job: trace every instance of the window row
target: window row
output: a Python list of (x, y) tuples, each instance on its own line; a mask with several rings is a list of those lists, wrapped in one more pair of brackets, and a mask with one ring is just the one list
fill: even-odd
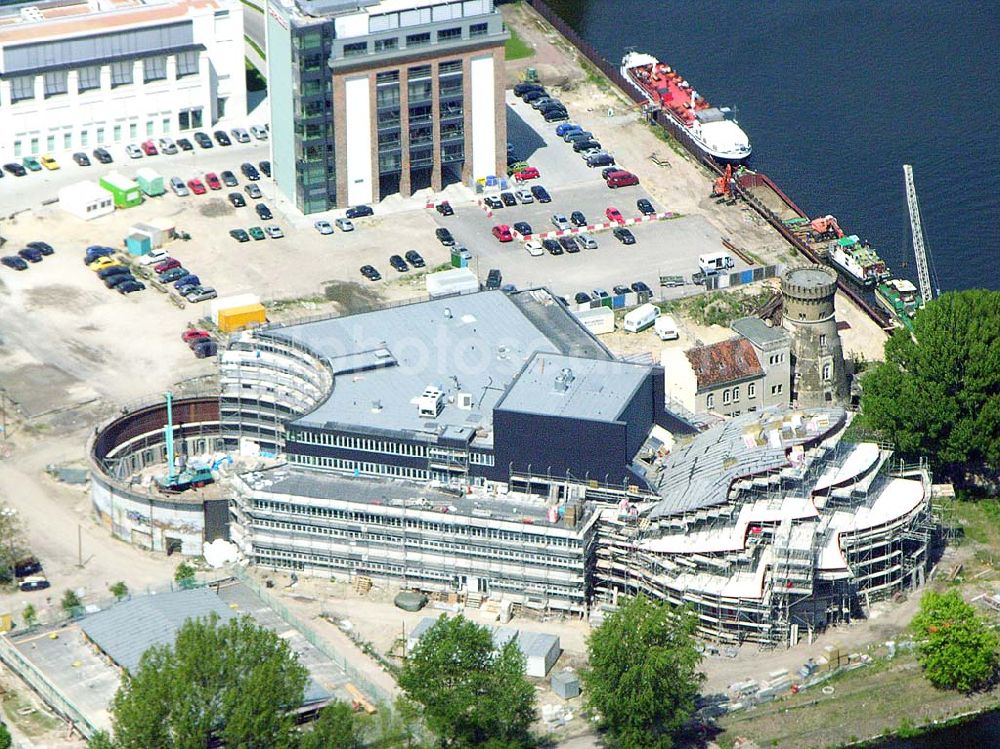
[(351, 472), (358, 474), (381, 476), (387, 476), (418, 480), (426, 480), (430, 477), (427, 470), (377, 463), (339, 459), (319, 456), (288, 454), (289, 462), (296, 464)]
[[(737, 385), (731, 388), (727, 388), (722, 391), (722, 403), (727, 404), (734, 403), (740, 400), (741, 396), (741, 387)], [(748, 399), (754, 399), (756, 396), (756, 383), (748, 383), (746, 395)], [(706, 397), (706, 406), (710, 409), (714, 407), (715, 403), (715, 393), (709, 393)]]
[(427, 447), (423, 445), (329, 433), (308, 431), (291, 431), (287, 437), (290, 442), (331, 446), (377, 453), (422, 457), (427, 456)]

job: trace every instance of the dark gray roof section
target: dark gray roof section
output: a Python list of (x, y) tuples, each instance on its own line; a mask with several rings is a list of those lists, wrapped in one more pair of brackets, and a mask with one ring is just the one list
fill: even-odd
[(790, 463), (785, 451), (795, 445), (819, 442), (841, 427), (846, 417), (843, 409), (813, 409), (802, 411), (773, 408), (740, 416), (709, 429), (683, 444), (677, 444), (659, 469), (646, 472), (647, 479), (662, 498), (653, 509), (651, 517), (656, 518), (689, 512), (727, 502), (731, 484), (737, 479), (761, 474), (781, 468)]
[(550, 416), (568, 417), (596, 421), (615, 421), (629, 404), (638, 388), (650, 374), (651, 367), (647, 365), (597, 359), (578, 358), (552, 354), (540, 353), (534, 355), (508, 391), (497, 405), (497, 409)]
[[(526, 363), (536, 352), (565, 353), (611, 360), (610, 354), (567, 310), (544, 291), (507, 294), (498, 290), (428, 301), (337, 318), (264, 330), (259, 336), (295, 341), (327, 361), (335, 373), (332, 391), (322, 404), (296, 421), (295, 425), (346, 429), (432, 440), (448, 431), (467, 442), (478, 428), (486, 431), (485, 441), (491, 442), (493, 408)], [(416, 401), (429, 385), (444, 392), (444, 405), (435, 418), (420, 415)], [(471, 408), (460, 408), (460, 394), (471, 395)]]
[(789, 333), (779, 326), (770, 326), (758, 317), (744, 317), (733, 322), (730, 327), (759, 348), (764, 348), (771, 344), (790, 340)]
[(188, 619), (206, 618), (215, 612), (223, 623), (236, 616), (211, 589), (200, 588), (161, 594), (140, 596), (116, 604), (109, 609), (86, 617), (80, 625), (87, 636), (118, 665), (134, 673), (143, 653), (154, 645), (173, 644), (178, 630)]

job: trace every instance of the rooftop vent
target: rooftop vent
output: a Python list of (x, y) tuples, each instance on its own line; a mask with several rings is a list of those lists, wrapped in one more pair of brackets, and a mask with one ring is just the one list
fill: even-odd
[(382, 409), (382, 404), (380, 400), (373, 400), (371, 406), (371, 413), (379, 413)]
[(445, 307), (443, 313), (445, 318), (450, 320), (453, 316), (450, 307)]
[(444, 404), (444, 394), (438, 387), (428, 385), (418, 400), (418, 412), (421, 417), (436, 418), (439, 414)]
[(471, 393), (459, 392), (457, 404), (458, 408), (464, 410), (471, 410), (473, 403)]
[(44, 17), (38, 7), (34, 6), (30, 6), (21, 9), (20, 16), (22, 21), (35, 22), (40, 22), (44, 20)]
[(558, 376), (556, 376), (554, 383), (554, 388), (556, 392), (566, 392), (569, 388), (570, 384), (574, 381), (575, 376), (570, 368), (563, 368)]

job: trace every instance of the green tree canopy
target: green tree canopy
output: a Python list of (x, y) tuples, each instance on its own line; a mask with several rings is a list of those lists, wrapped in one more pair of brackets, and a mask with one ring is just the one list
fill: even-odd
[(174, 580), (183, 588), (189, 587), (195, 582), (196, 569), (186, 562), (181, 562), (177, 567), (175, 571)]
[(1000, 659), (998, 655), (998, 636), (972, 606), (964, 601), (956, 589), (943, 593), (929, 591), (922, 596), (919, 613), (913, 619), (912, 626), (921, 642), (918, 647), (918, 658), (929, 681), (936, 687), (969, 692), (989, 684), (996, 674)]
[(303, 734), (298, 749), (361, 749), (363, 745), (360, 719), (350, 706), (342, 702), (337, 702), (322, 709), (318, 719), (310, 729)]
[(519, 749), (535, 744), (529, 728), (535, 716), (535, 691), (525, 676), (525, 660), (515, 641), (509, 641), (497, 652), (490, 632), (461, 616), (450, 618), (442, 616), (422, 637), (401, 671), (398, 682), (411, 700), (418, 705), (428, 728), (436, 735), (441, 746), (456, 749), (471, 749), (475, 747), (496, 747), (506, 749)]
[(585, 698), (589, 707), (599, 715), (601, 725), (607, 732), (608, 746), (618, 749), (670, 749), (674, 744), (674, 737), (695, 711), (695, 700), (704, 675), (697, 671), (701, 657), (695, 646), (696, 617), (686, 609), (676, 609), (641, 595), (628, 601), (593, 631), (588, 640), (589, 666), (582, 674)]
[(862, 409), (867, 424), (887, 434), (902, 453), (928, 456), (939, 470), (959, 479), (968, 471), (1000, 471), (1000, 292), (971, 290), (947, 293), (927, 305), (914, 319), (913, 336), (903, 329), (896, 332), (885, 345), (885, 361), (872, 369), (863, 379)]
[(297, 745), (298, 734), (290, 711), (301, 704), (308, 674), (286, 642), (271, 630), (258, 627), (250, 617), (235, 618), (223, 625), (215, 615), (209, 619), (189, 620), (179, 629), (174, 645), (154, 646), (144, 653), (134, 674), (126, 674), (111, 704), (114, 745), (117, 749), (183, 749), (209, 746), (213, 737), (230, 747), (245, 749), (288, 749)]

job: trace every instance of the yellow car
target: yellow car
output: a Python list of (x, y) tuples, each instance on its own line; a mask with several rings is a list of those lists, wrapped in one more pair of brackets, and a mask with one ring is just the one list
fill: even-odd
[(109, 267), (119, 266), (123, 264), (111, 257), (103, 256), (88, 264), (88, 268), (96, 272)]
[(60, 167), (57, 161), (50, 154), (46, 154), (41, 156), (39, 160), (42, 166), (49, 170), (58, 170)]

